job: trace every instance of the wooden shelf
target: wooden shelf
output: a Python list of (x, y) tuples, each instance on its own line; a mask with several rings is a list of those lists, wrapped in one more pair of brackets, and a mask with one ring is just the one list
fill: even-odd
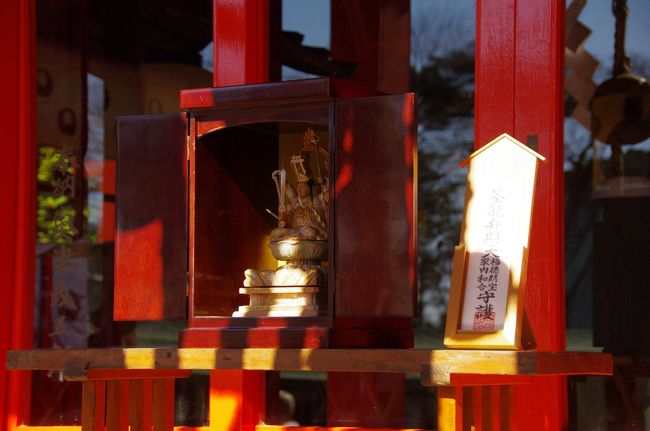
[(612, 355), (599, 353), (449, 350), (409, 349), (200, 349), (113, 348), (109, 349), (70, 349), (9, 351), (7, 355), (7, 370), (63, 370), (66, 378), (84, 379), (84, 370), (204, 370), (227, 369), (295, 371), (378, 372), (405, 373), (421, 373), (423, 385), (454, 385), (456, 376), (501, 376), (505, 378), (503, 384), (510, 384), (508, 378), (516, 380), (518, 376), (551, 375), (612, 375)]

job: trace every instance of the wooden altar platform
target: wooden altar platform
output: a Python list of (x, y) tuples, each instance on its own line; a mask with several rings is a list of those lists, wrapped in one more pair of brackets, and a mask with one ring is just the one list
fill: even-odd
[[(192, 370), (308, 371), (339, 372), (419, 373), (422, 385), (439, 386), (438, 409), (438, 430), (458, 430), (463, 413), (459, 398), (472, 403), (472, 396), (481, 396), (488, 407), (491, 403), (490, 392), (476, 394), (470, 387), (491, 386), (507, 387), (531, 383), (534, 376), (567, 375), (611, 375), (613, 366), (612, 355), (599, 353), (408, 349), (299, 349), (129, 348), (112, 348), (108, 349), (69, 349), (8, 351), (6, 367), (10, 370), (61, 370), (65, 379), (83, 381), (82, 410), (82, 431), (173, 431), (174, 380), (189, 376)], [(500, 393), (500, 402), (507, 410), (509, 403), (509, 390)], [(261, 423), (253, 426), (256, 431), (267, 431)]]

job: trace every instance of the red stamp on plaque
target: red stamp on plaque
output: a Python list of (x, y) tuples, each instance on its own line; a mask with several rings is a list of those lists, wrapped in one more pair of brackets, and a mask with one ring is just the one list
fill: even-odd
[(488, 313), (482, 312), (475, 312), (474, 317), (473, 326), (473, 330), (486, 331), (491, 331), (495, 329), (495, 312)]

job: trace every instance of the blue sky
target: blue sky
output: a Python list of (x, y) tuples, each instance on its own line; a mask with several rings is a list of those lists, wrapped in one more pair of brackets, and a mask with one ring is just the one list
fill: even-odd
[[(602, 61), (604, 60), (611, 65), (613, 54), (614, 18), (611, 12), (611, 2), (607, 0), (589, 0), (578, 19), (592, 29), (592, 33), (585, 43), (585, 48)], [(650, 58), (650, 0), (628, 0), (628, 6), (630, 13), (627, 22), (626, 49), (629, 54), (640, 54)]]

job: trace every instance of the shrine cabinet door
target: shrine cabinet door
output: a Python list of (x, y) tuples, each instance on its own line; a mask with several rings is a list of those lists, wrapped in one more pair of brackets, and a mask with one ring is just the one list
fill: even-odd
[(416, 256), (417, 137), (416, 122), (414, 116), (414, 94), (406, 94), (353, 99), (337, 100), (335, 106), (335, 157), (336, 173), (334, 186), (335, 238), (335, 311), (337, 316), (369, 317), (392, 316), (413, 316), (417, 309)]
[(114, 320), (154, 320), (186, 318), (187, 247), (187, 120), (184, 113), (119, 117), (117, 121), (117, 179), (116, 190), (117, 228), (115, 246)]

